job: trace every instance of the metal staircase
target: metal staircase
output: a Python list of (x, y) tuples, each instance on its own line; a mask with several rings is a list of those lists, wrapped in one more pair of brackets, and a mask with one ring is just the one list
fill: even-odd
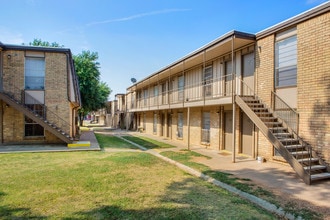
[[(10, 106), (14, 108), (37, 123), (63, 141), (68, 144), (73, 142), (74, 138), (69, 135), (66, 131), (70, 131), (70, 127), (69, 123), (62, 119), (58, 116), (52, 112), (48, 110), (42, 115), (32, 109), (21, 100), (24, 100), (25, 95), (21, 95), (25, 92), (24, 91), (15, 93), (0, 91), (0, 99), (7, 103)], [(51, 117), (51, 121), (46, 119)], [(33, 97), (29, 97), (30, 100), (33, 99)], [(46, 110), (47, 106), (43, 105)], [(20, 98), (17, 97), (20, 96)]]
[(235, 102), (248, 116), (276, 149), (279, 153), (292, 167), (305, 183), (309, 185), (316, 181), (326, 179), (330, 179), (330, 168), (317, 154), (310, 145), (300, 138), (295, 131), (288, 126), (286, 122), (276, 115), (274, 111), (266, 106), (256, 95), (247, 95), (245, 96), (235, 96)]

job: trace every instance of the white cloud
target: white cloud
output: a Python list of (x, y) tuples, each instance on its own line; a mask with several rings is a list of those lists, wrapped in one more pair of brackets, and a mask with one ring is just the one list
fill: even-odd
[(24, 43), (23, 35), (21, 33), (14, 31), (12, 31), (4, 27), (1, 27), (0, 25), (0, 40), (2, 43), (11, 44), (20, 44)]
[(91, 22), (87, 24), (89, 26), (103, 24), (116, 22), (120, 22), (132, 20), (144, 17), (156, 15), (161, 14), (165, 14), (169, 13), (185, 11), (189, 11), (191, 9), (165, 9), (163, 10), (155, 11), (144, 13), (134, 15), (126, 17), (114, 19), (107, 20), (95, 22)]

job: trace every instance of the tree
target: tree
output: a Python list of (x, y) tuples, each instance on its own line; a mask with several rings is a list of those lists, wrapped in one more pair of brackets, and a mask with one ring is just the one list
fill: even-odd
[[(98, 110), (105, 107), (108, 97), (111, 93), (110, 87), (104, 82), (100, 81), (100, 73), (99, 69), (100, 64), (97, 62), (98, 56), (97, 52), (82, 51), (82, 53), (77, 55), (73, 55), (75, 66), (76, 72), (78, 76), (82, 103), (82, 107), (78, 110), (80, 123), (80, 125), (83, 120), (84, 116), (86, 116), (89, 112)], [(65, 46), (55, 43), (57, 42), (50, 43), (46, 41), (42, 41), (41, 39), (35, 39), (28, 44), (32, 46), (57, 47), (61, 48)]]
[(82, 108), (79, 110), (79, 114), (80, 122), (82, 122), (84, 116), (86, 116), (89, 112), (98, 110), (105, 107), (106, 103), (111, 92), (111, 90), (105, 82), (101, 82), (100, 79), (99, 63), (97, 62), (98, 56), (97, 52), (83, 51), (81, 52), (83, 53), (73, 56), (75, 63), (76, 72), (79, 78), (79, 83), (81, 95), (82, 104)]
[(31, 41), (29, 44), (31, 46), (37, 46), (50, 47), (54, 47), (63, 48), (64, 46), (65, 45), (60, 45), (57, 43), (56, 42), (50, 43), (46, 41), (42, 41), (41, 39), (34, 39), (32, 43)]

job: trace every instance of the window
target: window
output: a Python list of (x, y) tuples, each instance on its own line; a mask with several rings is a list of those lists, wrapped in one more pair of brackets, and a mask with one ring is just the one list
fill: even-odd
[(204, 143), (210, 143), (210, 123), (211, 125), (210, 120), (210, 112), (203, 112), (202, 130), (202, 140), (200, 140)]
[(177, 130), (178, 128), (177, 133), (177, 137), (179, 138), (183, 138), (183, 114), (184, 113), (180, 112), (178, 114), (178, 124), (177, 128), (178, 126)]
[(26, 57), (25, 60), (25, 89), (39, 90), (43, 90), (44, 89), (45, 69), (45, 60), (44, 58), (34, 57)]
[[(25, 116), (25, 136), (29, 137), (36, 136), (44, 136), (44, 128), (40, 125), (28, 117)], [(43, 117), (45, 116), (44, 111), (44, 105), (38, 104), (27, 104), (26, 106), (30, 109), (36, 114)]]
[(166, 96), (167, 90), (166, 83), (164, 83), (161, 85), (162, 91), (162, 104), (166, 104), (167, 103)]
[(209, 66), (204, 69), (204, 95), (207, 96), (211, 96), (212, 94), (212, 85), (213, 71), (212, 66)]
[(184, 96), (183, 92), (184, 90), (184, 76), (182, 75), (183, 76), (179, 76), (178, 79), (178, 100), (181, 101), (183, 100)]
[(275, 49), (275, 86), (277, 87), (296, 86), (297, 82), (297, 42), (296, 29), (291, 29), (287, 31), (279, 34), (278, 34), (276, 38)]
[(144, 107), (147, 107), (148, 95), (148, 89), (146, 89), (145, 88), (143, 97), (144, 101)]

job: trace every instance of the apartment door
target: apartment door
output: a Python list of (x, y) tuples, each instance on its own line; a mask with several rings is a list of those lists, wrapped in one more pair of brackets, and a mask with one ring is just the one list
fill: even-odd
[(225, 150), (232, 151), (233, 147), (232, 148), (233, 135), (232, 131), (233, 117), (232, 112), (228, 111), (229, 112), (225, 112), (225, 123), (224, 142), (224, 146)]
[(172, 118), (171, 113), (168, 113), (167, 118), (167, 137), (171, 139), (172, 135)]
[(252, 157), (253, 151), (254, 142), (253, 139), (253, 130), (254, 126), (253, 123), (248, 116), (244, 113), (242, 113), (241, 122), (242, 123), (241, 130), (241, 152), (244, 154), (251, 155)]
[(225, 95), (228, 96), (232, 94), (232, 61), (226, 61), (225, 64)]
[(251, 53), (243, 55), (243, 67), (242, 74), (243, 84), (243, 88), (241, 91), (244, 93), (241, 95), (252, 95), (254, 91), (254, 74), (255, 64), (254, 53)]
[(161, 113), (161, 127), (160, 136), (164, 136), (165, 126), (165, 114), (163, 113)]

